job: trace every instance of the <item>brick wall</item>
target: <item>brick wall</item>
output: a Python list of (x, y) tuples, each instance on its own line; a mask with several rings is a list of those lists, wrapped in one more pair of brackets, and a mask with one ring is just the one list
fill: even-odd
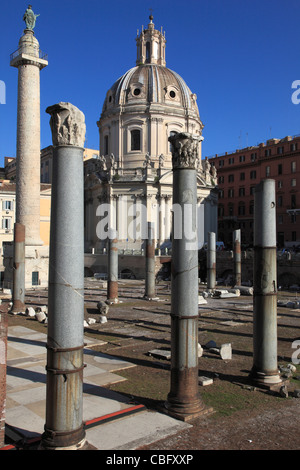
[(6, 372), (7, 350), (7, 314), (0, 311), (0, 448), (4, 446), (5, 442), (5, 419), (6, 397)]

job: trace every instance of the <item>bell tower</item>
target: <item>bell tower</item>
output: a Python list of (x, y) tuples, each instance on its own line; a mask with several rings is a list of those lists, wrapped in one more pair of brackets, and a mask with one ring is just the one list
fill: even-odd
[(137, 58), (136, 65), (149, 64), (154, 64), (159, 65), (166, 66), (165, 53), (165, 45), (166, 43), (165, 34), (161, 31), (156, 30), (154, 26), (153, 20), (153, 16), (151, 15), (149, 16), (150, 22), (147, 29), (142, 28), (141, 34), (138, 33), (136, 40), (137, 44)]

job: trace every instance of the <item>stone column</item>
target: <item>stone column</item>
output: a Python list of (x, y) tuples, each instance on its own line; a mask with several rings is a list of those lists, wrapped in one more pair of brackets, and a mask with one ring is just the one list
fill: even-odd
[[(179, 133), (169, 138), (172, 145), (173, 181), (173, 206), (178, 206), (184, 219), (179, 220), (175, 213), (173, 217), (172, 263), (171, 323), (171, 386), (165, 406), (169, 414), (185, 421), (203, 412), (204, 406), (199, 396), (198, 369), (198, 252), (196, 218), (197, 191), (196, 172), (196, 160), (198, 152), (199, 138), (187, 133)], [(180, 230), (174, 230), (179, 225), (183, 228), (181, 237), (175, 238), (175, 232), (180, 233)], [(185, 218), (186, 209), (191, 217)]]
[(216, 248), (215, 233), (213, 232), (209, 232), (208, 235), (208, 239), (207, 260), (207, 287), (210, 291), (215, 289), (216, 281)]
[(159, 203), (160, 203), (159, 210), (159, 247), (162, 245), (165, 239), (165, 196), (161, 195), (160, 194)]
[(49, 64), (46, 60), (40, 58), (40, 52), (38, 40), (34, 36), (34, 31), (26, 28), (19, 42), (19, 48), (17, 52), (12, 54), (10, 65), (18, 68), (18, 93), (17, 116), (17, 148), (16, 152), (17, 156), (16, 201), (16, 222), (25, 226), (26, 230), (26, 245), (34, 246), (43, 244), (40, 238), (40, 70)]
[(147, 300), (151, 300), (156, 298), (155, 293), (155, 243), (154, 226), (154, 222), (148, 222), (148, 237), (146, 241), (145, 266), (146, 266), (145, 287), (145, 296), (144, 296)]
[(170, 227), (171, 215), (170, 201), (172, 197), (169, 195), (166, 196), (166, 201), (165, 208), (166, 206), (165, 219), (165, 238), (166, 240), (170, 240), (171, 231)]
[(85, 119), (83, 113), (70, 103), (60, 103), (47, 108), (46, 112), (51, 115), (50, 123), (54, 148), (51, 207), (50, 251), (48, 301), (48, 307), (47, 368), (46, 422), (41, 444), (41, 449), (53, 449), (72, 450), (83, 448), (86, 443), (83, 422), (83, 354), (84, 340), (83, 336), (84, 308), (84, 242), (83, 157), (85, 134)]
[(6, 402), (6, 394), (7, 360), (7, 345), (8, 323), (8, 317), (7, 313), (2, 311), (0, 314), (0, 450), (5, 444), (5, 436)]
[(14, 253), (13, 276), (13, 294), (12, 299), (13, 303), (11, 313), (17, 314), (20, 313), (25, 313), (25, 247), (25, 226), (19, 223), (15, 223), (14, 228)]
[(277, 274), (276, 241), (276, 226), (275, 181), (270, 179), (266, 179), (256, 186), (254, 195), (255, 199), (254, 214), (254, 267), (253, 271), (254, 279), (253, 306), (253, 366), (251, 374), (255, 382), (266, 384), (271, 384), (280, 383), (281, 381), (278, 371), (277, 354)]
[(233, 231), (233, 247), (234, 269), (234, 286), (241, 286), (241, 231), (240, 229)]
[(109, 229), (108, 253), (108, 271), (107, 294), (107, 299), (110, 304), (117, 303), (118, 301), (118, 247), (117, 232), (113, 229)]

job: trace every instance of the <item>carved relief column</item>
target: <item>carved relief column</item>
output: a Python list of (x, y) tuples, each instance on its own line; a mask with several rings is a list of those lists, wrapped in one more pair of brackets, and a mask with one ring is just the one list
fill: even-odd
[[(196, 161), (200, 137), (195, 137), (187, 133), (179, 133), (169, 138), (172, 145), (173, 183), (173, 204), (178, 206), (182, 211), (175, 211), (173, 220), (172, 261), (171, 270), (172, 274), (171, 315), (171, 388), (165, 405), (169, 414), (185, 421), (203, 412), (204, 406), (199, 396), (198, 371), (198, 254), (196, 218), (197, 191), (196, 172)], [(176, 238), (174, 234), (179, 232), (178, 228), (182, 228), (181, 237)], [(183, 219), (177, 216), (178, 212), (182, 214)], [(184, 218), (187, 209), (188, 217)]]
[(46, 112), (51, 115), (50, 123), (54, 148), (53, 155), (53, 170), (51, 204), (50, 251), (48, 296), (48, 306), (49, 314), (47, 344), (47, 373), (46, 416), (45, 431), (42, 437), (41, 449), (80, 449), (86, 444), (83, 420), (83, 349), (84, 345), (83, 334), (84, 308), (84, 232), (83, 149), (85, 138), (85, 118), (83, 113), (70, 103), (60, 103), (47, 108)]
[(18, 98), (17, 121), (17, 156), (16, 160), (17, 164), (16, 185), (16, 222), (25, 226), (25, 246), (44, 245), (40, 237), (40, 71), (48, 65), (48, 61), (40, 58), (39, 42), (34, 35), (34, 31), (26, 28), (19, 42), (19, 48), (16, 55), (12, 54), (11, 66), (18, 68)]

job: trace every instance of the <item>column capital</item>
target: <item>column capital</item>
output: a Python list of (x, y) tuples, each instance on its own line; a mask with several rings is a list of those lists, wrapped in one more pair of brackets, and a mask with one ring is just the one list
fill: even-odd
[(84, 114), (76, 107), (70, 103), (61, 102), (47, 108), (46, 112), (51, 115), (50, 121), (50, 125), (52, 133), (53, 146), (64, 145), (69, 145), (73, 146), (84, 147), (86, 128)]
[(180, 169), (196, 169), (196, 166), (198, 154), (198, 145), (201, 140), (203, 140), (203, 136), (197, 136), (189, 133), (181, 132), (167, 138), (172, 145), (172, 160), (173, 170)]

